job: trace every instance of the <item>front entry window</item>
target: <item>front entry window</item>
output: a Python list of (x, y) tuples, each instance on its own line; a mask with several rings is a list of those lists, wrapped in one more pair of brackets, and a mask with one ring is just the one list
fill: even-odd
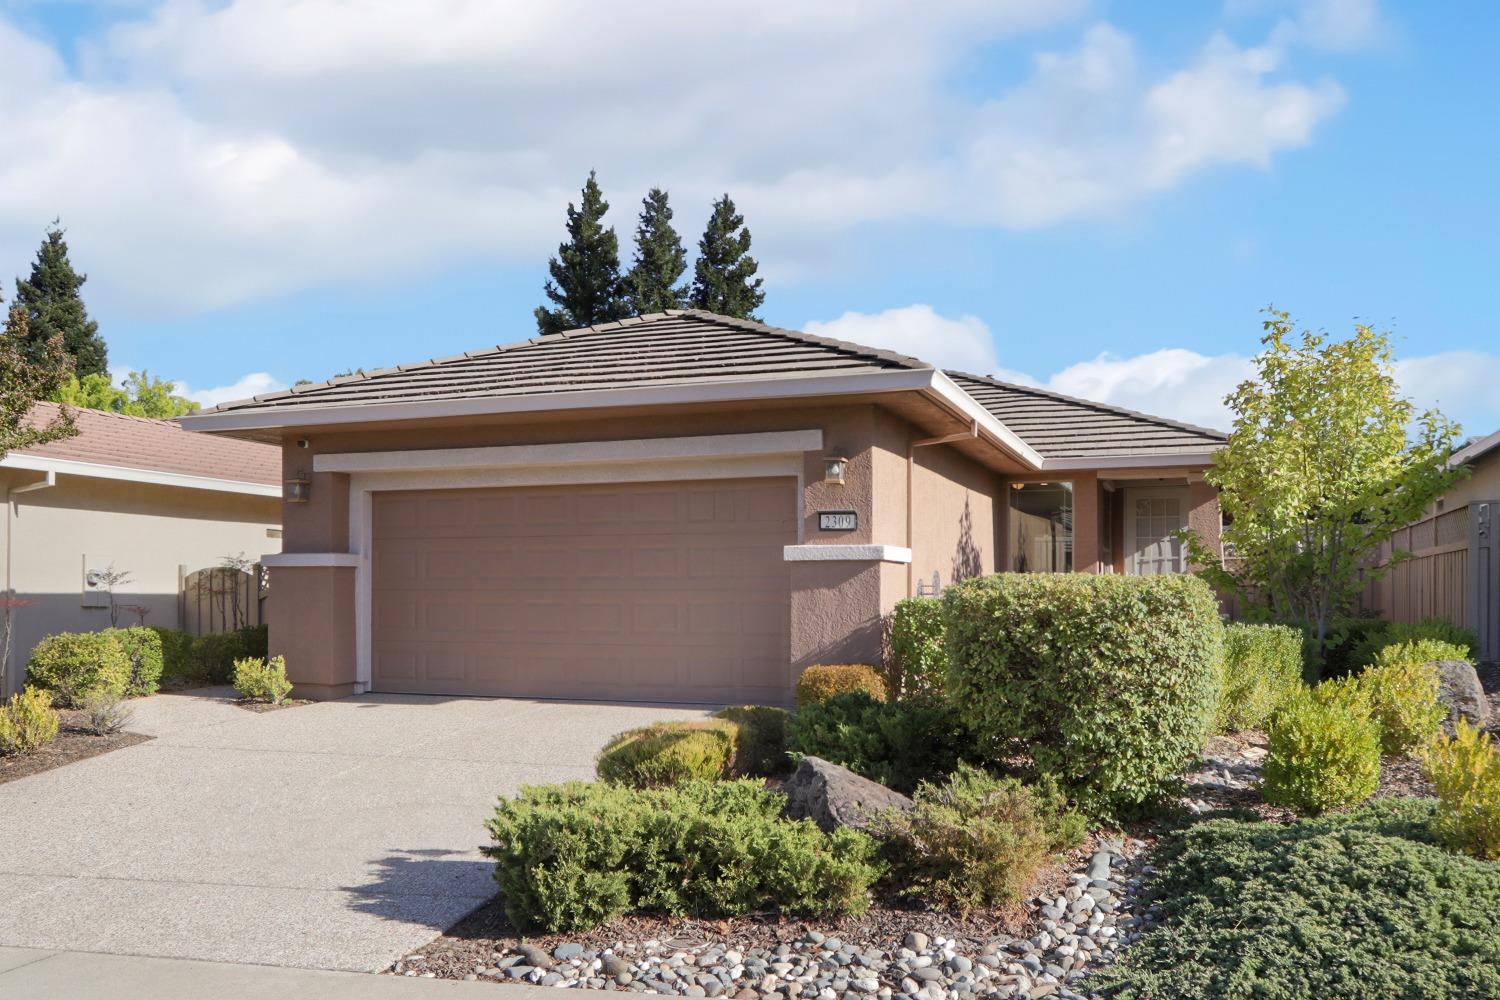
[(1130, 492), (1127, 504), (1127, 530), (1131, 537), (1129, 571), (1136, 575), (1158, 575), (1186, 572), (1184, 545), (1175, 533), (1186, 527), (1186, 500), (1179, 492), (1164, 490), (1140, 490)]
[(1071, 572), (1073, 568), (1073, 495), (1071, 483), (1063, 482), (1012, 483), (1009, 492), (1009, 534), (1010, 570), (1017, 572)]

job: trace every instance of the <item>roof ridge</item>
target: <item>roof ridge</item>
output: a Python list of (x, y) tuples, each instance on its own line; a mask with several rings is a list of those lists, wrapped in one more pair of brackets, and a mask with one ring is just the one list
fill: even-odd
[(1205, 435), (1220, 440), (1227, 440), (1227, 434), (1222, 431), (1110, 404), (1073, 396), (1051, 390), (1004, 381), (990, 376), (978, 375), (954, 369), (944, 371), (951, 377), (964, 378), (1016, 391), (1075, 404), (1096, 410), (1148, 421), (1182, 430)]

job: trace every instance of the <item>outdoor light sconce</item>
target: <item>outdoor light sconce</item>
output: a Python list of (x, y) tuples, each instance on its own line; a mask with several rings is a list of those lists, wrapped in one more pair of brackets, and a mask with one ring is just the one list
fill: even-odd
[(828, 484), (844, 484), (848, 458), (837, 456), (827, 456), (825, 460), (825, 475), (824, 482)]
[(299, 477), (285, 480), (284, 500), (291, 503), (305, 503), (310, 500), (311, 490), (311, 484), (309, 479)]

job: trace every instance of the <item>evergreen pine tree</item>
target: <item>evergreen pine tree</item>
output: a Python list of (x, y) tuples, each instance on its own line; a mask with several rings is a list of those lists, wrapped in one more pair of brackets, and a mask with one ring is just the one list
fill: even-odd
[(544, 287), (545, 295), (558, 308), (538, 307), (535, 312), (539, 332), (545, 334), (616, 320), (629, 314), (620, 274), (618, 243), (614, 228), (603, 228), (602, 220), (608, 208), (592, 170), (582, 190), (581, 205), (576, 209), (570, 201), (567, 211), (568, 241), (560, 244), (558, 254), (549, 261), (550, 278)]
[(61, 335), (64, 351), (73, 358), (77, 377), (107, 373), (107, 347), (97, 331), (97, 323), (89, 318), (79, 290), (86, 280), (86, 275), (78, 274), (70, 262), (63, 230), (54, 222), (40, 246), (29, 280), (16, 280), (16, 305), (26, 310), (29, 325), (27, 350), (32, 359), (40, 359), (45, 353), (45, 346), (54, 335)]
[(636, 233), (636, 248), (633, 266), (625, 280), (630, 306), (636, 315), (660, 312), (669, 309), (681, 308), (686, 299), (686, 290), (677, 284), (686, 268), (686, 255), (679, 236), (671, 224), (672, 214), (667, 193), (659, 188), (652, 188), (644, 199)]
[(758, 319), (753, 312), (764, 302), (763, 279), (754, 277), (759, 265), (750, 255), (751, 236), (728, 193), (714, 203), (712, 212), (699, 246), (694, 278), (688, 300), (692, 307), (739, 318)]

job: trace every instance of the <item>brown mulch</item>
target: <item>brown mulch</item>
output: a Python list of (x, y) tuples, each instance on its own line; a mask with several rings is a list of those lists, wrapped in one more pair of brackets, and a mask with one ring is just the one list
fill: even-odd
[(256, 699), (236, 699), (232, 703), (238, 707), (248, 711), (260, 714), (311, 704), (312, 699), (288, 699), (278, 704)]
[(28, 755), (11, 754), (0, 756), (0, 783), (8, 782), (149, 740), (154, 737), (124, 731), (106, 736), (97, 735), (87, 728), (85, 714), (79, 710), (59, 709), (60, 722), (58, 734), (54, 741), (34, 754)]
[[(684, 949), (711, 943), (744, 951), (797, 941), (812, 929), (860, 947), (894, 951), (910, 930), (983, 944), (1000, 937), (1030, 936), (1035, 930), (1033, 917), (1021, 903), (1001, 909), (964, 914), (898, 907), (880, 901), (863, 915), (814, 919), (787, 918), (770, 914), (721, 919), (676, 918), (646, 915), (624, 915), (592, 930), (567, 933), (528, 935), (518, 932), (510, 922), (497, 895), (426, 946), (403, 955), (424, 955), (423, 972), (442, 978), (463, 978), (481, 964), (493, 964), (495, 953), (505, 954), (524, 941), (550, 952), (560, 943), (579, 943), (587, 949), (619, 948), (624, 942), (666, 941)], [(1093, 839), (1042, 871), (1028, 889), (1027, 899), (1061, 890), (1096, 848)]]

